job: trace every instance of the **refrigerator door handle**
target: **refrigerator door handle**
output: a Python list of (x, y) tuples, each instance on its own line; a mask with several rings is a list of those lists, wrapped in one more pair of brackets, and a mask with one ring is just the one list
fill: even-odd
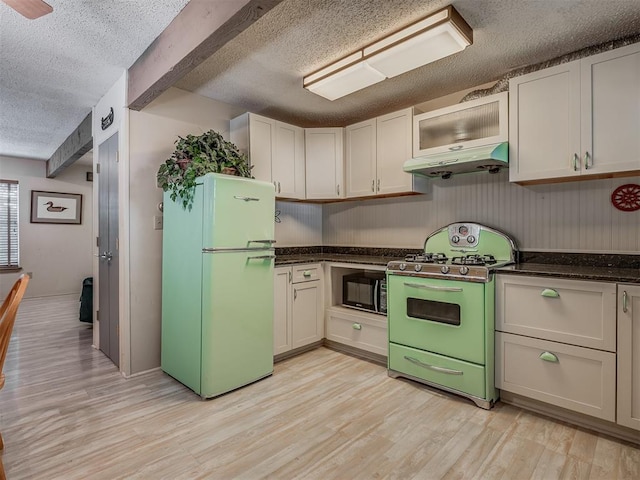
[(262, 255), (258, 256), (248, 257), (247, 260), (266, 259), (274, 259), (277, 257), (274, 255)]
[(273, 251), (273, 249), (269, 249), (264, 247), (241, 247), (237, 248), (233, 247), (218, 247), (216, 248), (203, 248), (202, 251), (204, 253), (213, 253), (236, 252), (245, 252), (266, 251)]
[(270, 240), (249, 240), (248, 243), (254, 243), (271, 244), (269, 245), (276, 243), (276, 240), (272, 239), (268, 239)]
[(255, 197), (238, 196), (234, 196), (235, 199), (242, 200), (246, 202), (253, 201), (260, 201), (260, 199)]

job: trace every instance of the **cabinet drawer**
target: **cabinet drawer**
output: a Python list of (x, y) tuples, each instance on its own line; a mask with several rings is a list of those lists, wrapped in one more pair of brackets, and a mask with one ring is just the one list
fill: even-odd
[(440, 355), (413, 348), (390, 343), (389, 348), (389, 369), (423, 379), (428, 382), (442, 386), (481, 398), (485, 398), (485, 367), (454, 359)]
[(308, 264), (306, 265), (293, 266), (293, 274), (292, 283), (306, 282), (307, 281), (317, 280), (321, 278), (321, 264)]
[(499, 332), (496, 335), (496, 387), (501, 389), (592, 416), (615, 422), (616, 354)]
[(614, 352), (616, 348), (616, 285), (611, 283), (580, 281), (550, 278), (498, 275), (496, 294), (496, 330)]
[(386, 317), (380, 315), (370, 314), (358, 315), (343, 311), (343, 309), (333, 308), (335, 309), (327, 309), (327, 329), (326, 338), (333, 341), (385, 356), (387, 356), (387, 326)]

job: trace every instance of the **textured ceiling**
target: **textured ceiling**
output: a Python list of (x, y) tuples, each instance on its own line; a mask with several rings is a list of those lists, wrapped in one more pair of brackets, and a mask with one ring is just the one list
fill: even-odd
[(186, 4), (189, 0), (117, 0), (113, 1), (93, 0), (46, 0), (55, 9), (52, 13), (36, 20), (28, 20), (0, 2), (0, 155), (47, 159), (78, 125), (122, 74), (142, 53)]
[[(495, 80), (514, 68), (537, 63), (592, 45), (640, 33), (640, 0), (285, 0), (180, 81), (176, 86), (258, 113), (303, 126), (341, 126)], [(181, 10), (188, 0), (48, 0), (55, 12), (35, 21), (28, 21), (0, 2), (0, 155), (48, 159), (112, 85)], [(450, 3), (454, 5), (474, 30), (474, 44), (461, 53), (331, 102), (302, 89), (302, 77), (338, 58)]]
[[(498, 79), (512, 69), (541, 62), (586, 47), (640, 32), (640, 0), (286, 0), (180, 81), (176, 86), (268, 116), (303, 126), (342, 126)], [(332, 102), (302, 89), (302, 77), (349, 53), (449, 4), (453, 4), (474, 31), (474, 43), (463, 52), (375, 85)]]

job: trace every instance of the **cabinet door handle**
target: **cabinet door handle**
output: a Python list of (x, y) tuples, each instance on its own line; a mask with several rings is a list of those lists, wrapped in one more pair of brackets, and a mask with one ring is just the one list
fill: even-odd
[(360, 330), (362, 329), (362, 325), (359, 323), (354, 323), (352, 326), (352, 328), (356, 330)]
[(546, 351), (542, 353), (541, 353), (539, 357), (541, 359), (548, 362), (554, 363), (558, 363), (558, 359), (557, 356), (552, 353)]
[(627, 291), (623, 291), (622, 300), (622, 304), (623, 312), (626, 313), (628, 312), (628, 296)]
[(371, 188), (372, 192), (375, 192), (375, 180), (376, 179), (372, 180), (372, 184)]
[(288, 273), (289, 283), (293, 282), (292, 281), (292, 273), (290, 270)]
[(421, 367), (441, 373), (452, 375), (463, 375), (462, 371), (450, 369), (449, 368), (441, 367), (424, 363), (412, 357), (404, 356), (404, 360), (405, 359), (414, 364)]
[(340, 194), (340, 186), (338, 183), (336, 186), (336, 190), (338, 197)]
[(380, 179), (378, 179), (377, 182), (377, 191), (380, 191)]
[(459, 145), (455, 146), (449, 147), (449, 150), (454, 151), (460, 150), (464, 148), (464, 146), (462, 145)]
[(558, 298), (561, 296), (560, 295), (556, 290), (548, 288), (546, 288), (541, 292), (541, 296), (549, 298)]
[(574, 171), (578, 171), (578, 167), (579, 157), (577, 153), (574, 153), (573, 158), (572, 166)]
[(278, 186), (278, 193), (281, 193), (281, 186), (279, 181), (277, 182)]
[(587, 171), (593, 164), (593, 162), (589, 163), (589, 161), (591, 158), (591, 157), (588, 151), (585, 151), (584, 158), (584, 166)]
[(298, 299), (297, 298), (297, 289), (294, 289), (294, 300)]

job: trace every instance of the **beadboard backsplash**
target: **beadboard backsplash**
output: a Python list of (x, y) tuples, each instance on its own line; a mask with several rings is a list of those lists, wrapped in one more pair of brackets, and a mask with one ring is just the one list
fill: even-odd
[(276, 206), (275, 231), (276, 247), (309, 246), (321, 246), (323, 241), (322, 236), (322, 205), (318, 204), (282, 202), (277, 201)]
[[(588, 252), (640, 253), (640, 212), (622, 212), (614, 208), (610, 201), (611, 192), (618, 186), (629, 183), (640, 183), (640, 177), (584, 181), (523, 187), (508, 182), (508, 170), (495, 175), (481, 174), (461, 175), (448, 180), (431, 180), (432, 187), (428, 195), (326, 204), (322, 206), (322, 245), (331, 246), (385, 247), (398, 248), (422, 248), (427, 235), (440, 227), (456, 221), (471, 221), (488, 225), (503, 231), (513, 237), (521, 250)], [(294, 237), (288, 233), (287, 239)]]

